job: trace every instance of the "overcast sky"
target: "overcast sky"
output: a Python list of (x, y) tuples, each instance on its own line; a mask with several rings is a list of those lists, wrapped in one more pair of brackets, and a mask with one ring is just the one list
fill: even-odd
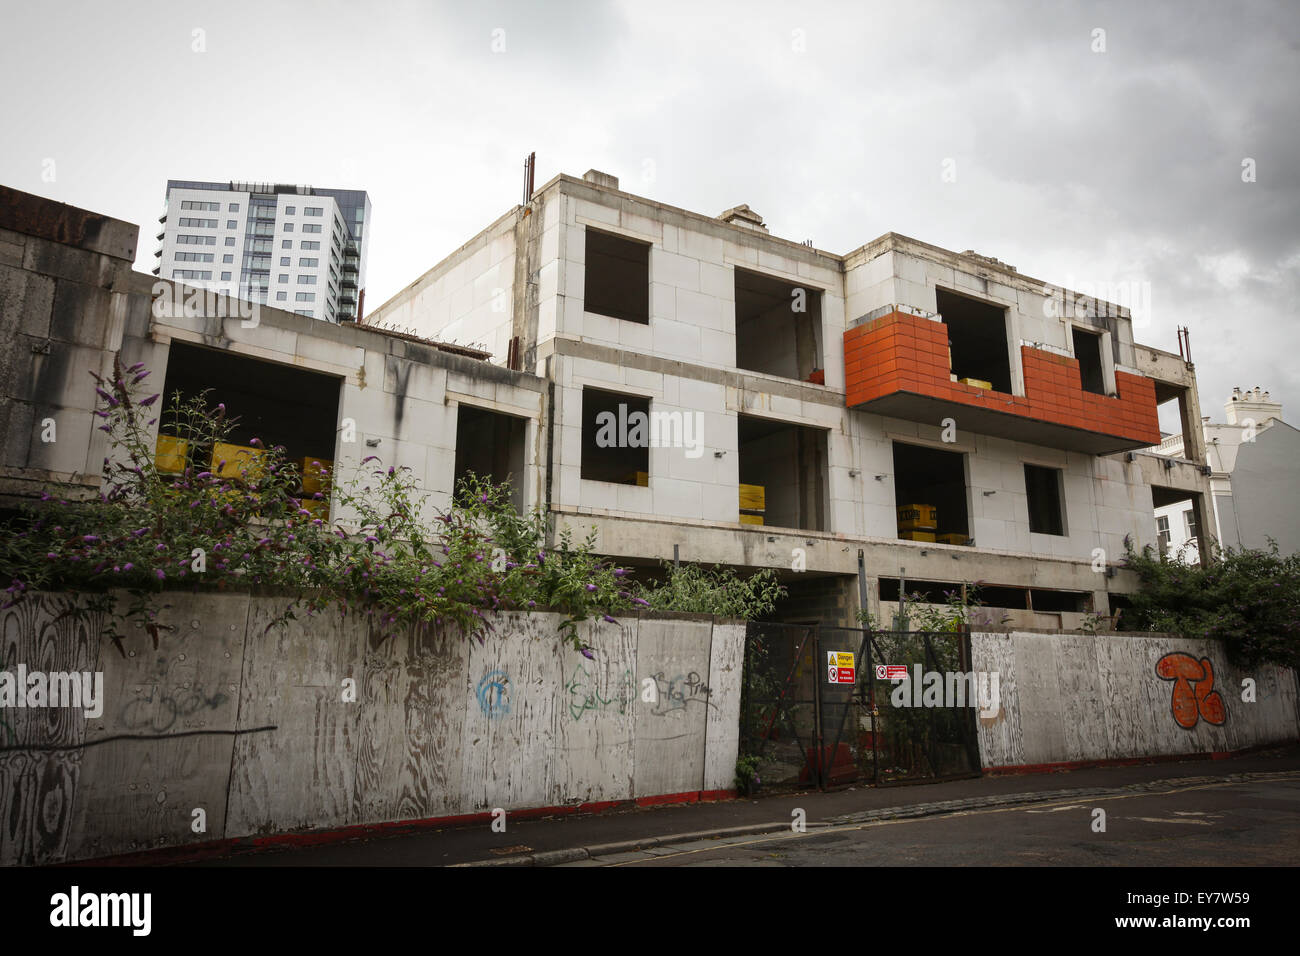
[[(374, 206), (365, 299), (374, 308), (519, 201), (523, 156), (537, 151), (537, 182), (595, 167), (618, 175), (625, 190), (708, 215), (748, 202), (777, 235), (843, 254), (890, 230), (954, 250), (975, 249), (1052, 284), (1131, 283), (1149, 292), (1150, 311), (1134, 332), (1139, 341), (1176, 352), (1175, 326), (1189, 325), (1204, 414), (1219, 420), (1232, 385), (1269, 387), (1292, 422), (1300, 421), (1300, 162), (1300, 4), (915, 2), (810, 4), (629, 2), (625, 3), (45, 2), (3, 0), (0, 69), (0, 182), (142, 225), (138, 270), (150, 271), (167, 179), (271, 181), (368, 190)], [(1242, 181), (1247, 159), (1253, 160), (1255, 182)]]

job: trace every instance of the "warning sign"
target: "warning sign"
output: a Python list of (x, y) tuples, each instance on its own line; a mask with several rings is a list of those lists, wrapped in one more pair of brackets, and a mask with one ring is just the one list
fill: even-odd
[(878, 664), (875, 669), (877, 679), (890, 680), (906, 679), (908, 674), (906, 665), (894, 665)]
[(834, 684), (856, 684), (855, 655), (851, 652), (844, 652), (828, 651), (828, 682)]

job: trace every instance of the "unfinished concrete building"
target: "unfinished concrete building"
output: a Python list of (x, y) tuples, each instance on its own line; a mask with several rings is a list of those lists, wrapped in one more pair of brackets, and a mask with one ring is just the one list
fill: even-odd
[[(0, 460), (0, 511), (10, 510), (55, 485), (74, 498), (96, 493), (108, 441), (93, 414), (98, 402), (89, 372), (111, 374), (115, 353), (127, 364), (144, 362), (166, 405), (175, 393), (188, 398), (208, 391), (209, 406), (225, 403), (230, 417), (240, 419), (230, 441), (239, 448), (256, 438), (266, 445), (283, 445), (290, 461), (325, 461), (340, 475), (350, 475), (372, 454), (385, 464), (409, 468), (431, 509), (448, 506), (457, 478), (468, 470), (500, 480), (512, 479), (520, 506), (539, 495), (532, 480), (546, 385), (539, 377), (489, 364), (486, 353), (350, 323), (336, 325), (132, 271), (139, 229), (130, 224), (0, 186), (0, 333), (8, 345), (0, 362), (0, 426), (5, 438)], [(152, 426), (161, 470), (168, 436)]]
[[(457, 476), (470, 471), (512, 481), (520, 507), (542, 507), (581, 536), (595, 526), (599, 550), (650, 575), (671, 559), (779, 572), (791, 594), (776, 616), (787, 622), (856, 623), (860, 560), (868, 609), (886, 624), (902, 590), (932, 596), (978, 582), (994, 616), (1025, 625), (1076, 627), (1086, 613), (1112, 614), (1136, 583), (1119, 565), (1126, 543), (1155, 545), (1154, 506), (1186, 498), (1200, 509), (1200, 527), (1213, 521), (1199, 429), (1178, 459), (1142, 451), (1158, 443), (1157, 402), (1178, 400), (1186, 422), (1200, 421), (1193, 368), (1179, 356), (1135, 344), (1127, 311), (1104, 303), (1054, 316), (1055, 290), (991, 259), (888, 234), (844, 256), (774, 237), (747, 205), (708, 217), (621, 192), (614, 178), (593, 172), (582, 179), (559, 175), (357, 325), (333, 326), (262, 306), (256, 323), (242, 318), (238, 303), (131, 271), (138, 230), (127, 223), (0, 188), (0, 315), (8, 342), (1, 393), (0, 505), (36, 495), (51, 481), (94, 491), (104, 447), (92, 420), (94, 394), (87, 370), (108, 370), (114, 353), (148, 364), (166, 392), (215, 390), (261, 439), (289, 446), (293, 457), (331, 459), (341, 474), (369, 455), (410, 468), (437, 508), (448, 504)], [(59, 442), (41, 440), (47, 420), (58, 422)]]
[[(1204, 448), (1190, 446), (1178, 461), (1141, 451), (1159, 442), (1157, 403), (1177, 399), (1185, 421), (1200, 421), (1193, 367), (1179, 356), (1135, 343), (1127, 308), (1072, 295), (974, 252), (957, 254), (891, 232), (843, 256), (773, 236), (748, 205), (709, 217), (622, 192), (615, 177), (592, 170), (582, 180), (560, 174), (370, 315), (366, 322), (484, 348), (495, 363), (536, 374), (548, 383), (538, 500), (564, 526), (598, 529), (600, 550), (629, 564), (652, 566), (669, 558), (780, 571), (791, 593), (779, 616), (789, 622), (852, 623), (858, 606), (858, 553), (866, 569), (868, 607), (884, 622), (901, 590), (932, 595), (980, 581), (984, 599), (1018, 624), (1075, 627), (1086, 613), (1112, 614), (1135, 584), (1119, 566), (1127, 539), (1137, 548), (1156, 542), (1153, 506), (1188, 498), (1207, 527)], [(618, 442), (600, 441), (601, 424), (620, 414), (649, 422), (644, 435), (620, 430)]]

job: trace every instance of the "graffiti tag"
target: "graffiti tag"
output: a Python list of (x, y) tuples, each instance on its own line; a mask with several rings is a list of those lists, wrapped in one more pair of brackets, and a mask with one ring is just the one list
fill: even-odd
[(1201, 718), (1213, 726), (1226, 723), (1227, 715), (1222, 696), (1214, 689), (1214, 675), (1212, 665), (1208, 658), (1198, 658), (1185, 653), (1175, 652), (1166, 655), (1157, 662), (1155, 669), (1159, 679), (1175, 682), (1172, 693), (1171, 709), (1175, 722), (1184, 729), (1192, 729)]
[[(178, 718), (188, 717), (201, 710), (215, 710), (228, 700), (227, 696), (219, 692), (210, 697), (206, 695), (202, 684), (195, 684), (193, 688), (174, 697), (170, 691), (157, 698), (159, 688), (156, 684), (147, 696), (135, 698), (126, 705), (121, 714), (122, 725), (129, 729), (151, 728), (156, 732), (163, 732), (173, 727)], [(156, 697), (157, 706), (153, 707)]]
[(573, 720), (578, 721), (586, 712), (604, 710), (617, 704), (619, 714), (625, 714), (634, 696), (633, 676), (630, 670), (625, 670), (621, 676), (611, 678), (609, 674), (593, 674), (582, 665), (577, 665), (565, 686), (567, 709)]
[(668, 680), (662, 671), (652, 675), (657, 685), (656, 703), (650, 713), (655, 716), (664, 716), (670, 713), (685, 710), (688, 703), (697, 703), (709, 707), (717, 707), (709, 700), (712, 690), (703, 681), (699, 674), (693, 671), (688, 674), (679, 674)]
[(493, 670), (482, 677), (477, 684), (475, 693), (481, 712), (490, 719), (497, 719), (510, 713), (510, 704), (508, 693), (509, 678), (505, 670)]

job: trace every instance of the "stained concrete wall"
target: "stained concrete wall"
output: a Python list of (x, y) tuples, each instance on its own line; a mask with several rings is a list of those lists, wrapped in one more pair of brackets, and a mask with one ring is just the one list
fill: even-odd
[[(197, 595), (172, 593), (161, 619), (176, 628), (155, 647), (143, 631), (129, 629), (123, 655), (102, 635), (103, 619), (65, 617), (66, 595), (42, 595), (0, 615), (0, 670), (102, 671), (105, 703), (99, 720), (71, 708), (0, 709), (0, 864), (52, 863), (225, 838), (341, 826), (732, 788), (736, 755), (744, 626), (701, 619), (641, 617), (586, 625), (582, 633), (594, 656), (589, 660), (559, 640), (557, 614), (503, 615), (483, 645), (452, 632), (421, 638), (408, 632), (384, 639), (360, 617), (318, 616), (267, 629), (286, 599), (244, 594)], [(195, 809), (206, 812), (206, 833), (192, 832)], [(355, 703), (345, 699), (344, 679), (355, 680)]]
[[(1230, 665), (1222, 645), (1214, 641), (1165, 635), (1100, 634), (1096, 636), (1016, 631), (972, 634), (973, 669), (999, 675), (1000, 708), (995, 716), (977, 718), (981, 764), (986, 768), (1235, 751), (1298, 739), (1296, 677), (1291, 671), (1271, 665), (1245, 670)], [(1172, 654), (1210, 661), (1212, 687), (1204, 680), (1188, 688), (1196, 695), (1219, 694), (1219, 700), (1183, 711), (1184, 725), (1175, 717), (1175, 681), (1159, 677), (1156, 666)], [(1255, 702), (1242, 701), (1244, 678), (1255, 681)]]
[(66, 495), (84, 495), (96, 488), (107, 441), (92, 413), (98, 402), (89, 372), (110, 373), (111, 355), (130, 307), (129, 294), (138, 228), (127, 223), (0, 186), (0, 343), (0, 482), (0, 499), (38, 494), (41, 481), (63, 482)]

